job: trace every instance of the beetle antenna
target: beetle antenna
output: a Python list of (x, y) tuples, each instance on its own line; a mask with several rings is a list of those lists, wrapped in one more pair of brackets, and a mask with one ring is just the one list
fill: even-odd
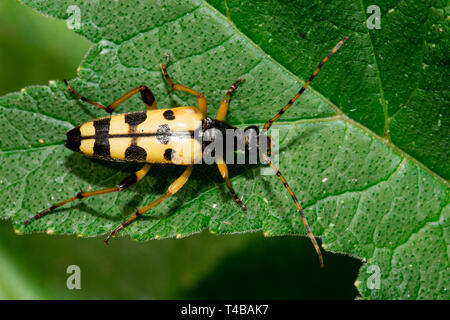
[(281, 180), (285, 188), (286, 188), (295, 204), (300, 215), (308, 235), (317, 253), (319, 260), (320, 267), (323, 268), (324, 266), (323, 257), (320, 248), (310, 227), (298, 200), (296, 196), (279, 170), (272, 162), (268, 156), (264, 153), (262, 153), (263, 162), (269, 164), (275, 173)]
[(299, 98), (315, 77), (324, 63), (337, 51), (348, 38), (349, 37), (344, 37), (339, 43), (335, 45), (335, 46), (322, 60), (311, 75), (308, 80), (301, 88), (297, 94), (290, 100), (289, 100), (288, 104), (277, 113), (274, 117), (270, 119), (265, 123), (264, 128), (266, 130), (268, 130), (277, 119)]

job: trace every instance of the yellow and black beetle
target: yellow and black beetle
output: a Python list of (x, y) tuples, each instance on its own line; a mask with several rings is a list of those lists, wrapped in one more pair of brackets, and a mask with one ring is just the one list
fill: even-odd
[[(180, 190), (190, 176), (194, 165), (202, 159), (205, 145), (195, 139), (194, 132), (205, 132), (210, 129), (216, 129), (220, 132), (230, 129), (237, 129), (224, 122), (227, 113), (231, 94), (238, 86), (242, 79), (239, 79), (231, 86), (219, 108), (216, 119), (207, 116), (207, 104), (204, 95), (190, 88), (174, 83), (167, 73), (167, 67), (169, 60), (168, 55), (166, 61), (161, 67), (164, 76), (172, 89), (182, 91), (196, 96), (198, 100), (198, 107), (187, 106), (168, 109), (156, 109), (156, 101), (150, 89), (142, 85), (130, 91), (106, 107), (83, 96), (76, 91), (65, 81), (68, 90), (80, 99), (106, 111), (111, 114), (120, 104), (139, 92), (148, 111), (114, 115), (87, 122), (71, 130), (67, 134), (66, 147), (72, 150), (91, 157), (112, 161), (145, 163), (143, 167), (134, 174), (126, 178), (116, 186), (96, 191), (80, 192), (73, 197), (56, 204), (25, 221), (25, 225), (39, 218), (65, 204), (78, 199), (124, 190), (142, 179), (149, 171), (153, 164), (172, 164), (186, 166), (185, 170), (181, 176), (171, 184), (166, 192), (159, 199), (144, 207), (136, 210), (135, 214), (122, 223), (110, 233), (105, 242), (115, 235), (137, 218)], [(318, 255), (321, 266), (323, 266), (323, 258), (319, 247), (305, 217), (297, 198), (278, 169), (271, 161), (267, 153), (262, 153), (263, 162), (269, 164), (280, 179), (292, 198), (302, 219), (308, 234)], [(294, 97), (272, 118), (265, 123), (264, 129), (268, 130), (271, 126), (296, 100), (305, 90), (319, 71), (321, 67), (340, 47), (347, 40), (346, 36), (331, 50), (314, 71), (308, 80)], [(216, 156), (216, 161), (219, 171), (235, 201), (244, 211), (246, 207), (236, 194), (230, 181), (227, 166), (222, 156)], [(249, 127), (244, 130), (255, 127)]]

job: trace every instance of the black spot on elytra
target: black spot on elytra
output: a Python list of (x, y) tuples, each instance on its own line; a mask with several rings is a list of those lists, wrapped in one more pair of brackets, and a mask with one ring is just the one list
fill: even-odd
[(164, 159), (169, 160), (169, 161), (173, 159), (175, 152), (175, 150), (169, 148), (165, 150), (164, 155)]
[(110, 159), (110, 146), (108, 137), (110, 128), (110, 118), (105, 118), (103, 119), (95, 120), (93, 124), (95, 129), (95, 139), (93, 151), (94, 151), (94, 156), (103, 159)]
[(94, 155), (94, 156), (103, 159), (109, 159), (110, 157), (110, 149), (109, 140), (107, 139), (102, 139), (98, 140), (96, 139), (94, 143), (94, 149), (93, 147)]
[(147, 155), (146, 151), (142, 148), (138, 146), (134, 145), (132, 145), (128, 147), (125, 152), (125, 158), (126, 160), (135, 161), (142, 161), (146, 160), (147, 156)]
[(168, 110), (164, 112), (163, 115), (166, 120), (174, 120), (175, 118), (174, 114), (172, 110)]
[(143, 122), (147, 119), (147, 115), (146, 112), (139, 112), (135, 113), (125, 114), (125, 121), (131, 128), (135, 127)]

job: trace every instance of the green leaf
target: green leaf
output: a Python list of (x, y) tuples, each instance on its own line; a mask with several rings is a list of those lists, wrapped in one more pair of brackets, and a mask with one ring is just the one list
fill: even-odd
[[(23, 1), (28, 5), (62, 20), (70, 17), (69, 6), (76, 4), (80, 10), (80, 28), (75, 30), (93, 43), (72, 85), (85, 95), (106, 105), (131, 88), (144, 83), (151, 87), (160, 106), (193, 105), (196, 100), (186, 94), (168, 91), (158, 67), (166, 52), (172, 55), (169, 71), (176, 81), (200, 91), (209, 99), (208, 115), (214, 115), (226, 90), (240, 75), (246, 80), (233, 97), (229, 122), (236, 125), (262, 124), (292, 97), (320, 60), (341, 37), (349, 36), (350, 40), (323, 68), (313, 84), (275, 127), (280, 129), (280, 168), (301, 201), (314, 233), (322, 236), (325, 249), (366, 259), (357, 284), (363, 298), (449, 298), (448, 244), (449, 240), (448, 168), (448, 68), (446, 63), (448, 24), (443, 4), (398, 7), (382, 4), (383, 30), (366, 31), (365, 3), (356, 2), (320, 4), (316, 2), (238, 2), (173, 1), (156, 3), (149, 1)], [(55, 202), (76, 194), (78, 187), (94, 189), (114, 185), (137, 167), (91, 160), (63, 149), (64, 132), (74, 126), (104, 114), (72, 97), (59, 81), (46, 86), (32, 87), (0, 98), (0, 153), (1, 163), (0, 178), (2, 218), (12, 218), (17, 232), (67, 233), (82, 236), (105, 234), (132, 213), (135, 208), (156, 199), (183, 169), (169, 166), (152, 168), (150, 176), (127, 192), (86, 199), (81, 203), (75, 203), (24, 228), (21, 221)], [(267, 235), (304, 234), (304, 227), (289, 196), (276, 176), (260, 175), (260, 168), (233, 167), (233, 183), (249, 209), (244, 213), (235, 207), (213, 167), (198, 167), (184, 189), (123, 231), (136, 240), (189, 235), (208, 227), (214, 233), (243, 232), (261, 230)], [(120, 108), (119, 112), (142, 110), (142, 102), (136, 97)], [(429, 14), (414, 21), (415, 13), (423, 10)], [(434, 81), (425, 79), (431, 73)]]
[(342, 34), (351, 35), (351, 41), (345, 45), (352, 54), (342, 61), (326, 66), (331, 77), (319, 76), (312, 86), (341, 109), (344, 113), (394, 144), (446, 179), (450, 178), (449, 146), (450, 128), (450, 114), (449, 101), (450, 97), (449, 40), (448, 9), (445, 1), (406, 1), (400, 2), (380, 1), (376, 3), (381, 9), (381, 29), (367, 29), (365, 21), (369, 16), (365, 9), (374, 4), (370, 1), (345, 1), (345, 3), (333, 1), (273, 1), (268, 6), (266, 1), (210, 0), (212, 4), (231, 20), (237, 28), (280, 64), (300, 78), (307, 79), (314, 65)]

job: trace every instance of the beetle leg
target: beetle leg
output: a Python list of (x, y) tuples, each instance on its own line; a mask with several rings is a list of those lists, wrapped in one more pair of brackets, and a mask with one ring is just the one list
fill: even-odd
[(238, 78), (232, 85), (228, 90), (223, 101), (222, 102), (220, 106), (217, 114), (216, 119), (220, 121), (224, 121), (226, 117), (228, 109), (231, 96), (231, 95), (236, 88), (237, 90), (237, 88), (242, 81), (242, 78)]
[(168, 82), (172, 89), (188, 93), (197, 96), (198, 104), (198, 106), (203, 115), (206, 116), (207, 112), (207, 104), (205, 96), (201, 93), (194, 90), (185, 86), (179, 84), (175, 84), (172, 80), (168, 74), (167, 70), (167, 66), (170, 60), (170, 59), (169, 55), (166, 55), (166, 62), (160, 65), (164, 76), (167, 82)]
[(32, 217), (24, 221), (24, 225), (26, 225), (32, 221), (38, 219), (42, 217), (48, 213), (53, 211), (57, 208), (65, 204), (75, 200), (99, 195), (114, 192), (121, 191), (127, 188), (141, 180), (148, 172), (152, 165), (150, 164), (146, 164), (140, 170), (124, 179), (124, 180), (114, 187), (93, 191), (85, 192), (81, 191), (71, 198), (67, 199), (52, 206), (44, 210)]
[(188, 180), (191, 174), (193, 169), (193, 165), (189, 165), (186, 169), (181, 176), (170, 185), (165, 193), (156, 200), (150, 204), (146, 206), (136, 210), (135, 214), (130, 217), (113, 230), (104, 241), (108, 244), (109, 239), (116, 236), (119, 232), (144, 213), (150, 210), (155, 207), (164, 200), (168, 198), (178, 192)]
[(151, 90), (146, 86), (142, 85), (131, 90), (107, 106), (106, 107), (94, 101), (83, 96), (79, 93), (72, 87), (68, 84), (67, 80), (64, 80), (68, 90), (69, 91), (76, 96), (81, 100), (89, 103), (109, 113), (111, 113), (122, 103), (131, 97), (139, 92), (141, 93), (141, 96), (147, 110), (152, 110), (156, 109), (156, 101), (154, 96)]
[(244, 211), (246, 210), (246, 206), (245, 205), (240, 199), (237, 195), (232, 185), (231, 181), (229, 177), (228, 169), (226, 164), (222, 158), (216, 158), (216, 162), (220, 173), (223, 179), (225, 180), (227, 188), (228, 188), (233, 198), (237, 205), (241, 207)]
[(108, 106), (106, 107), (106, 111), (110, 113), (112, 113), (120, 104), (139, 92), (140, 92), (143, 101), (146, 106), (147, 111), (148, 110), (152, 110), (156, 109), (156, 100), (152, 92), (147, 86), (142, 85), (140, 86), (135, 88), (130, 91), (119, 98)]

